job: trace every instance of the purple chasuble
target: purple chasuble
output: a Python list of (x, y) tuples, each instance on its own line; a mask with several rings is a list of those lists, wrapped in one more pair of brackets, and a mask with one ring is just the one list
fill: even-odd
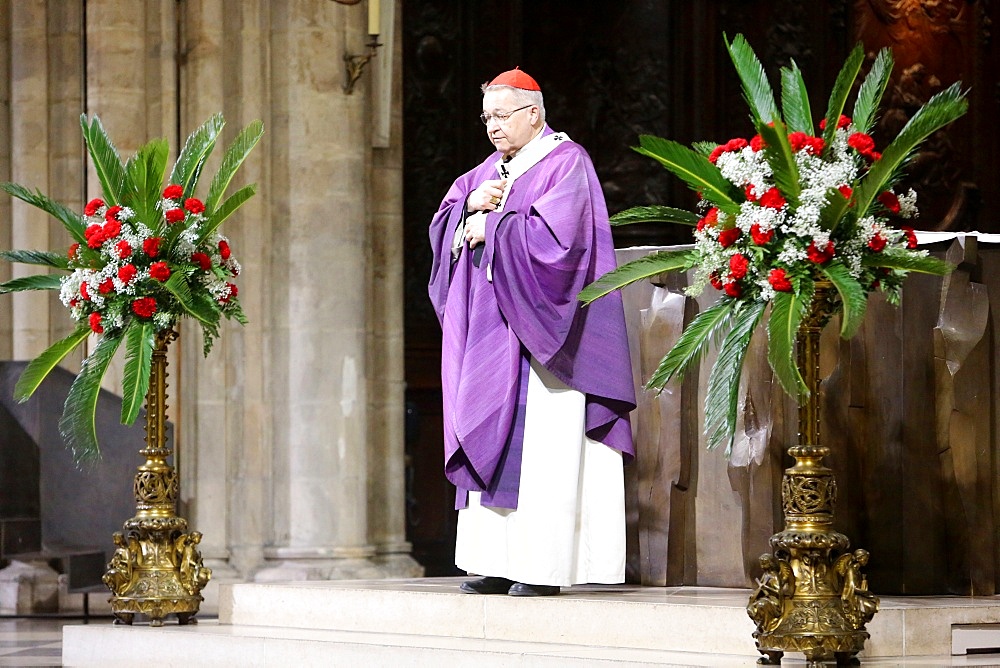
[[(428, 292), (442, 327), (442, 377), (446, 476), (457, 488), (458, 507), (465, 506), (468, 490), (482, 491), (482, 505), (516, 509), (519, 479), (529, 355), (569, 387), (586, 395), (586, 435), (623, 453), (627, 462), (635, 455), (628, 413), (636, 406), (621, 296), (616, 291), (582, 308), (575, 297), (583, 287), (617, 266), (603, 193), (587, 152), (579, 145), (567, 139), (512, 183), (503, 210), (486, 214), (486, 246), (481, 256), (464, 245), (456, 260), (451, 252), (456, 230), (466, 217), (466, 197), (485, 180), (497, 179), (498, 151), (453, 183), (428, 230), (434, 255)], [(544, 136), (553, 133), (546, 125)]]

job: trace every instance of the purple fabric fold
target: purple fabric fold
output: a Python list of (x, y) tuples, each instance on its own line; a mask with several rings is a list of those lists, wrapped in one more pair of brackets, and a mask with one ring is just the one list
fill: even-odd
[[(502, 211), (487, 214), (485, 253), (477, 268), (467, 245), (455, 260), (450, 250), (456, 228), (463, 220), (466, 197), (485, 180), (498, 178), (494, 166), (498, 152), (455, 181), (430, 225), (430, 238), (435, 257), (428, 290), (442, 328), (442, 383), (445, 432), (445, 473), (459, 489), (457, 501), (461, 504), (462, 490), (479, 490), (493, 495), (493, 504), (517, 502), (507, 489), (515, 471), (520, 472), (519, 445), (522, 439), (524, 403), (521, 393), (529, 354), (569, 387), (586, 394), (586, 434), (623, 453), (628, 461), (634, 454), (629, 417), (635, 403), (621, 295), (616, 291), (582, 308), (575, 297), (582, 288), (616, 266), (605, 201), (589, 157), (580, 145), (565, 141), (514, 182)], [(492, 268), (492, 282), (487, 279), (487, 264)]]

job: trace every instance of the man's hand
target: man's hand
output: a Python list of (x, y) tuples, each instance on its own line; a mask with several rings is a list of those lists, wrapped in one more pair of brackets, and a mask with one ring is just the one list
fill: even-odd
[(471, 213), (477, 211), (492, 211), (496, 209), (503, 195), (507, 182), (506, 178), (497, 180), (489, 180), (485, 181), (477, 188), (470, 193), (467, 202), (467, 211)]
[(474, 215), (466, 218), (465, 238), (470, 248), (474, 248), (480, 243), (485, 242), (485, 215)]

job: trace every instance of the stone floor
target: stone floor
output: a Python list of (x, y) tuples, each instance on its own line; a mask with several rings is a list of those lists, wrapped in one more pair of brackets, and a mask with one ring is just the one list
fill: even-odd
[[(550, 599), (515, 600), (505, 596), (476, 596), (458, 593), (461, 577), (387, 581), (343, 581), (228, 585), (222, 588), (218, 620), (199, 616), (200, 624), (180, 627), (171, 619), (161, 628), (112, 626), (107, 619), (63, 628), (63, 655), (66, 665), (95, 666), (126, 665), (152, 644), (167, 643), (172, 647), (166, 665), (188, 668), (192, 666), (402, 666), (406, 668), (436, 668), (453, 666), (491, 668), (612, 666), (616, 668), (650, 666), (674, 668), (754, 666), (756, 659), (745, 609), (748, 591), (693, 587), (579, 586)], [(952, 656), (957, 630), (973, 636), (966, 647), (1000, 648), (1000, 596), (977, 599), (958, 597), (882, 597), (882, 609), (868, 628), (873, 634), (861, 658), (866, 666), (1000, 666), (1000, 653)], [(805, 666), (803, 655), (787, 654), (784, 666)], [(39, 651), (50, 652), (55, 641), (49, 636)], [(4, 664), (0, 655), (0, 665), (54, 665), (45, 663)], [(17, 647), (26, 658), (31, 646)]]

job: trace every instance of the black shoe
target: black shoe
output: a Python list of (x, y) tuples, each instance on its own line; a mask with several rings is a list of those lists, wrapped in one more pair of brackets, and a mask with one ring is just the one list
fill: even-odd
[(505, 578), (488, 576), (479, 579), (463, 582), (460, 586), (460, 590), (466, 593), (481, 594), (506, 594), (515, 582)]
[(513, 584), (509, 589), (507, 593), (512, 596), (551, 596), (560, 593), (560, 586), (542, 585), (535, 585), (517, 582)]

